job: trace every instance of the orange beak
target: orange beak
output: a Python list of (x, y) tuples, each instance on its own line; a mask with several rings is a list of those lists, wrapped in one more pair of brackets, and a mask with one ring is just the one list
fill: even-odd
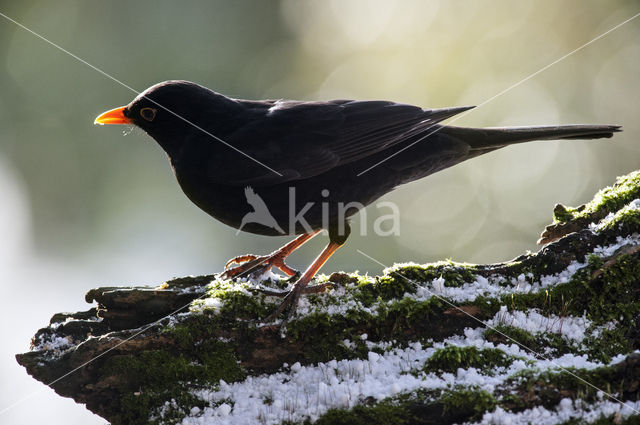
[(106, 111), (95, 119), (94, 124), (98, 124), (102, 125), (107, 124), (134, 124), (131, 120), (125, 116), (123, 112), (125, 108), (125, 106)]

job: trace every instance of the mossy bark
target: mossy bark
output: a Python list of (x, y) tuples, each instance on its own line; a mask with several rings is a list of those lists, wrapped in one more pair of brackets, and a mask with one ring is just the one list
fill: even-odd
[[(156, 287), (113, 287), (90, 290), (86, 300), (99, 305), (85, 312), (57, 314), (32, 338), (33, 351), (15, 356), (30, 374), (65, 397), (70, 397), (115, 425), (135, 423), (177, 423), (195, 407), (202, 409), (216, 403), (199, 399), (193, 389), (214, 388), (223, 382), (239, 382), (250, 376), (273, 373), (297, 362), (303, 365), (347, 359), (366, 359), (371, 351), (385, 352), (370, 345), (385, 342), (399, 348), (418, 341), (427, 346), (482, 326), (501, 312), (537, 311), (549, 317), (585, 316), (595, 331), (587, 335), (584, 343), (577, 345), (552, 332), (532, 333), (502, 322), (482, 334), (492, 349), (448, 348), (438, 349), (416, 374), (439, 374), (472, 368), (489, 375), (515, 361), (499, 344), (515, 342), (551, 356), (572, 353), (605, 363), (618, 354), (627, 356), (623, 362), (579, 373), (599, 388), (603, 387), (623, 399), (638, 399), (640, 361), (634, 351), (640, 349), (640, 241), (640, 209), (632, 202), (640, 196), (640, 172), (621, 177), (617, 184), (598, 193), (593, 202), (577, 209), (555, 207), (556, 223), (547, 229), (543, 240), (556, 240), (535, 253), (524, 254), (506, 263), (483, 265), (458, 264), (450, 261), (423, 265), (394, 266), (377, 278), (337, 272), (323, 278), (334, 286), (327, 293), (307, 296), (305, 309), (289, 324), (286, 334), (258, 322), (274, 308), (279, 299), (262, 295), (248, 282), (217, 281), (214, 275), (174, 279)], [(318, 418), (319, 423), (366, 423), (375, 418), (380, 423), (443, 423), (476, 420), (497, 407), (514, 412), (538, 406), (553, 407), (563, 398), (579, 399), (588, 404), (597, 398), (595, 390), (562, 371), (539, 372), (530, 358), (530, 369), (506, 380), (492, 393), (468, 386), (400, 394), (381, 401), (361, 400), (352, 410), (333, 409)], [(424, 296), (424, 287), (433, 289), (436, 281), (447, 288), (473, 289), (481, 278), (503, 289), (462, 300), (447, 296)], [(546, 276), (564, 273), (580, 264), (567, 280), (546, 287), (536, 286)], [(524, 292), (517, 290), (520, 284), (534, 284), (534, 290)], [(619, 243), (618, 249), (603, 251), (600, 247)]]

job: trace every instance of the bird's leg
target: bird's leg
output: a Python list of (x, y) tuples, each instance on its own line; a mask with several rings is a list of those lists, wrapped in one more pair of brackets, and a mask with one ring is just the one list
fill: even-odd
[(273, 293), (269, 295), (286, 295), (279, 307), (270, 315), (264, 319), (264, 323), (273, 322), (287, 307), (289, 310), (286, 318), (280, 326), (284, 326), (292, 317), (296, 309), (299, 298), (302, 293), (317, 293), (325, 290), (328, 284), (318, 285), (307, 287), (308, 284), (323, 265), (331, 256), (343, 243), (335, 242), (331, 241), (327, 246), (313, 262), (299, 279), (295, 283), (290, 291), (282, 293)]
[[(320, 230), (309, 233), (303, 234), (274, 252), (268, 255), (262, 256), (253, 255), (249, 254), (236, 257), (228, 261), (225, 267), (225, 271), (222, 275), (223, 278), (232, 278), (243, 277), (253, 273), (264, 273), (272, 267), (276, 267), (289, 276), (293, 276), (299, 273), (296, 270), (286, 265), (284, 261), (291, 253), (320, 232)], [(234, 264), (239, 264), (238, 266), (230, 267)]]

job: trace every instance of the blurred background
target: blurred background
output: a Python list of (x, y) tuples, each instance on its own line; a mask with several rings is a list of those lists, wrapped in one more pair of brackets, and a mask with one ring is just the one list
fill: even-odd
[[(20, 2), (0, 2), (0, 11), (137, 90), (167, 79), (188, 79), (233, 97), (325, 100), (333, 98), (386, 99), (429, 107), (477, 105), (639, 12), (637, 1), (545, 0), (530, 2), (461, 0), (212, 1), (201, 2), (65, 0), (54, 2), (24, 0)], [(135, 94), (0, 16), (0, 278), (3, 292), (0, 301), (0, 411), (34, 392), (40, 392), (0, 414), (0, 423), (97, 424), (105, 422), (68, 398), (63, 399), (29, 377), (12, 356), (29, 349), (29, 339), (55, 312), (87, 309), (83, 296), (88, 289), (102, 285), (155, 285), (175, 276), (206, 274), (220, 271), (227, 259), (246, 252), (269, 253), (287, 240), (242, 234), (208, 217), (182, 195), (161, 149), (140, 131), (116, 126), (94, 127), (93, 120), (102, 111), (128, 103)], [(457, 121), (456, 125), (483, 126), (584, 123), (620, 124), (626, 131), (609, 140), (530, 143), (498, 151), (405, 186), (382, 198), (401, 207), (400, 236), (355, 235), (323, 269), (380, 273), (381, 267), (356, 252), (358, 248), (388, 265), (404, 261), (427, 262), (448, 258), (477, 263), (503, 261), (539, 247), (534, 244), (557, 202), (576, 206), (589, 200), (597, 189), (613, 182), (616, 176), (640, 168), (640, 121), (637, 117), (640, 95), (640, 17)], [(290, 259), (290, 265), (303, 269), (327, 241), (319, 237)], [(368, 208), (370, 224), (380, 211)]]

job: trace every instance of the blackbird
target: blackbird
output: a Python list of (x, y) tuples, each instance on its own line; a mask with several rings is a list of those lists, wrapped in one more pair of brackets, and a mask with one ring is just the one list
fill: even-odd
[(189, 81), (166, 81), (148, 88), (127, 105), (106, 112), (96, 118), (95, 124), (133, 124), (148, 133), (166, 152), (180, 187), (191, 201), (210, 215), (228, 225), (251, 233), (273, 236), (286, 234), (299, 235), (291, 242), (267, 256), (245, 255), (230, 260), (225, 267), (224, 277), (236, 277), (276, 267), (292, 277), (298, 273), (283, 262), (287, 256), (324, 229), (328, 230), (329, 244), (294, 283), (291, 290), (271, 294), (284, 296), (283, 303), (264, 321), (273, 321), (288, 308), (284, 324), (294, 313), (300, 294), (325, 290), (323, 285), (307, 286), (319, 269), (346, 240), (350, 232), (348, 217), (399, 185), (411, 182), (469, 159), (512, 144), (536, 140), (608, 138), (621, 129), (617, 125), (579, 125), (494, 128), (466, 128), (442, 125), (441, 121), (473, 107), (430, 109), (388, 101), (333, 100), (329, 101), (245, 100), (230, 98)]

